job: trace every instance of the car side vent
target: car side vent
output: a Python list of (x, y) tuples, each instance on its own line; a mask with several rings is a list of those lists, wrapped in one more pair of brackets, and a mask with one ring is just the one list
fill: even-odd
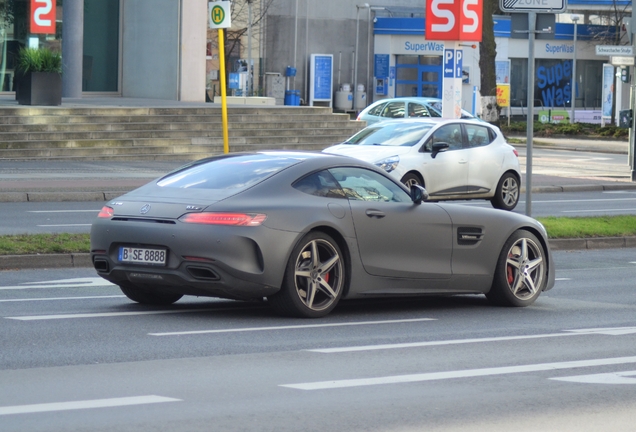
[(482, 240), (483, 236), (483, 232), (482, 228), (474, 227), (459, 227), (457, 231), (457, 237), (459, 245), (474, 245), (478, 243)]

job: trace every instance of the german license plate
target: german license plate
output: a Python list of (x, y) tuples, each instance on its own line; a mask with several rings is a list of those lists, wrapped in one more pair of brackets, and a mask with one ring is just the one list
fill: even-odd
[(122, 262), (156, 265), (165, 265), (167, 260), (167, 251), (163, 249), (133, 248), (135, 247), (120, 247), (119, 252), (119, 261)]

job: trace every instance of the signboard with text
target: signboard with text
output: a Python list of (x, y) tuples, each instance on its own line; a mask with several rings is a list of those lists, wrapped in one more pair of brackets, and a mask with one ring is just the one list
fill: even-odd
[(31, 5), (30, 22), (30, 32), (34, 34), (55, 34), (56, 26), (56, 4), (55, 0), (31, 0), (30, 5)]
[(425, 36), (428, 41), (436, 40), (451, 41), (471, 41), (482, 42), (482, 34), (483, 0), (461, 0), (457, 1), (441, 0), (431, 0), (426, 2), (426, 21)]
[(634, 54), (632, 45), (597, 45), (595, 48), (596, 55), (603, 56), (633, 56)]
[(500, 9), (504, 12), (530, 12), (561, 13), (565, 11), (567, 6), (566, 0), (500, 0)]

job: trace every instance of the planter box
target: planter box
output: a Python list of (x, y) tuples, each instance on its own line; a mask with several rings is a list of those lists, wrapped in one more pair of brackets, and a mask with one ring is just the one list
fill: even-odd
[(16, 84), (16, 98), (21, 105), (36, 105), (57, 106), (61, 105), (62, 85), (61, 74), (53, 72), (30, 72), (23, 76), (20, 76)]

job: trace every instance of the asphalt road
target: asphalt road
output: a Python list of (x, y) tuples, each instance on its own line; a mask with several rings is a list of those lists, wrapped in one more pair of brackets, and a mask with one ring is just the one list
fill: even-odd
[[(54, 233), (58, 232), (75, 233), (88, 233), (92, 222), (101, 208), (103, 202), (87, 201), (89, 202), (33, 202), (3, 203), (0, 207), (0, 218), (3, 222), (0, 226), (0, 235), (30, 233)], [(592, 216), (626, 214), (636, 214), (636, 189), (621, 191), (598, 191), (563, 193), (532, 194), (532, 216), (536, 217), (545, 216)], [(459, 204), (492, 208), (490, 202), (483, 200), (457, 202)], [(514, 211), (525, 215), (525, 195), (522, 195), (520, 202)]]
[(0, 283), (0, 430), (5, 431), (174, 431), (222, 430), (307, 431), (465, 431), (633, 431), (636, 406), (636, 299), (632, 292), (636, 278), (636, 253), (631, 249), (556, 253), (557, 284), (531, 307), (522, 309), (492, 307), (483, 296), (432, 297), (420, 299), (355, 301), (343, 303), (330, 316), (319, 320), (285, 319), (274, 315), (265, 304), (186, 298), (171, 307), (154, 308), (139, 306), (122, 297), (119, 290), (98, 279), (90, 269), (3, 271)]

